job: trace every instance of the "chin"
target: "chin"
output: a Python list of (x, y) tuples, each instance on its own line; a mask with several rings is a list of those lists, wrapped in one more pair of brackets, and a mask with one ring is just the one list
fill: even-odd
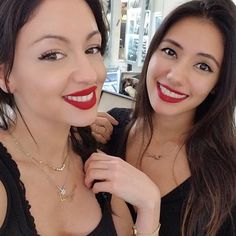
[(85, 113), (86, 112), (82, 112), (82, 114), (80, 114), (76, 120), (74, 118), (73, 121), (71, 123), (72, 126), (79, 127), (83, 127), (90, 126), (95, 120), (97, 116), (97, 109), (96, 109), (93, 111), (91, 110)]

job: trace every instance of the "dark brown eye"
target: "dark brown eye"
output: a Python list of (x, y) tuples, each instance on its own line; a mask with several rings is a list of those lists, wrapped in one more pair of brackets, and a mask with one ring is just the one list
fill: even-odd
[(196, 64), (196, 67), (201, 70), (204, 71), (209, 72), (213, 72), (213, 71), (210, 66), (205, 63), (200, 63)]
[(167, 55), (171, 57), (173, 57), (177, 58), (176, 52), (172, 49), (170, 48), (163, 48), (162, 51)]
[(66, 55), (61, 52), (57, 51), (48, 51), (50, 52), (46, 52), (41, 55), (40, 54), (39, 60), (42, 60), (55, 61), (63, 59), (65, 56)]
[(97, 47), (92, 47), (86, 50), (86, 54), (96, 54), (101, 52), (101, 47), (99, 46), (95, 46)]

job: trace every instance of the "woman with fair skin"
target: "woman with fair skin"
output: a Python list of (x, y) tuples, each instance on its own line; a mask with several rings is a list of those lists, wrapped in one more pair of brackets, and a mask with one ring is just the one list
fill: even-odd
[[(28, 235), (58, 236), (81, 235), (131, 235), (131, 230), (133, 223), (126, 205), (120, 198), (138, 207), (138, 214), (136, 228), (141, 233), (152, 233), (158, 228), (159, 216), (159, 190), (151, 180), (143, 173), (119, 158), (112, 158), (97, 152), (96, 142), (91, 135), (91, 130), (87, 126), (93, 122), (97, 115), (97, 104), (105, 77), (105, 70), (102, 57), (106, 44), (106, 30), (99, 1), (89, 0), (49, 0), (45, 1), (35, 0), (2, 0), (0, 4), (0, 107), (1, 111), (0, 154), (0, 235), (17, 236)], [(138, 190), (144, 187), (148, 194), (148, 198), (140, 194)], [(98, 157), (103, 160), (98, 167), (96, 161)], [(126, 178), (135, 179), (127, 184)]]
[[(236, 104), (236, 82), (235, 78), (236, 70), (236, 8), (233, 2), (229, 0), (209, 0), (199, 1), (195, 0), (182, 4), (167, 16), (153, 38), (142, 71), (134, 110), (114, 108), (107, 114), (101, 114), (92, 126), (95, 137), (103, 143), (110, 139), (106, 147), (109, 154), (120, 156), (133, 165), (141, 170), (153, 180), (160, 190), (161, 196), (161, 207), (160, 220), (161, 226), (160, 235), (183, 236), (231, 236), (236, 235), (236, 153), (234, 112)], [(133, 213), (135, 219), (136, 208)], [(114, 124), (114, 129), (111, 136), (112, 128)]]

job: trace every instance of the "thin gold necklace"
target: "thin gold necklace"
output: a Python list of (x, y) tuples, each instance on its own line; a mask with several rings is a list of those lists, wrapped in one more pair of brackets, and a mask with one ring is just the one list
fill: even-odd
[(59, 166), (61, 167), (56, 167), (49, 164), (41, 160), (38, 160), (34, 157), (22, 147), (22, 146), (16, 138), (15, 136), (10, 133), (9, 133), (12, 138), (14, 141), (16, 145), (24, 155), (31, 159), (35, 162), (39, 164), (39, 165), (43, 165), (54, 171), (60, 172), (64, 170), (66, 166), (66, 162), (68, 158), (68, 149), (69, 149), (67, 146), (67, 150), (65, 156), (61, 165)]
[[(143, 155), (146, 157), (151, 158), (155, 160), (159, 160), (165, 157), (166, 156), (170, 156), (168, 155), (159, 154), (151, 153), (150, 152), (146, 150)], [(173, 150), (174, 150), (178, 148), (178, 149), (175, 155), (174, 159), (176, 159), (177, 156), (179, 152), (179, 151), (183, 148), (178, 145), (177, 144), (174, 148), (169, 151), (170, 154)]]
[(149, 153), (150, 152), (146, 152), (145, 151), (144, 156), (150, 158), (157, 160), (160, 160), (163, 156), (159, 154), (158, 155)]
[[(67, 170), (67, 172), (64, 183), (61, 186), (56, 184), (54, 180), (45, 172), (46, 171), (42, 169), (41, 166), (40, 166), (36, 163), (35, 162), (36, 167), (37, 165), (39, 169), (43, 172), (44, 172), (45, 175), (52, 184), (55, 185), (58, 194), (61, 202), (67, 201), (71, 201), (73, 198), (76, 187), (76, 185), (73, 185), (72, 189), (70, 190), (72, 191), (68, 191), (67, 187), (66, 189), (66, 184), (69, 170), (68, 172)], [(69, 169), (69, 164), (68, 167)]]
[(55, 183), (55, 179), (54, 181), (51, 176), (42, 168), (41, 167), (38, 163), (34, 163), (45, 175), (50, 182), (56, 187), (57, 191), (58, 194), (61, 202), (67, 201), (71, 201), (73, 198), (75, 190), (77, 186), (75, 185), (74, 184), (71, 190), (72, 191), (68, 191), (67, 187), (66, 189), (66, 184), (69, 171), (68, 172), (69, 164), (68, 165), (67, 171), (64, 183), (61, 186)]
[[(51, 184), (55, 185), (58, 194), (61, 202), (72, 200), (74, 195), (75, 190), (77, 186), (75, 185), (73, 185), (72, 189), (69, 193), (65, 186), (66, 184), (68, 174), (68, 170), (67, 172), (64, 183), (61, 186), (55, 183), (55, 181), (50, 177), (48, 173), (47, 174), (43, 168), (42, 168), (40, 164), (41, 164), (37, 159), (33, 158), (31, 154), (27, 152), (19, 142), (16, 137), (15, 137), (10, 133), (9, 133), (17, 147), (19, 151), (21, 151), (26, 157), (31, 159), (32, 163), (36, 165), (45, 175), (47, 178), (51, 183)], [(68, 154), (68, 147), (66, 157), (65, 159), (67, 159), (69, 155)], [(67, 170), (69, 168), (69, 164), (68, 163), (68, 167)], [(64, 166), (63, 170), (65, 168)]]
[[(172, 168), (172, 176), (176, 186), (178, 186), (179, 185), (177, 179), (176, 175), (175, 174), (175, 163), (179, 154), (179, 153), (181, 150), (183, 146), (183, 145), (181, 146), (177, 145), (176, 148), (178, 148), (178, 149), (174, 157)], [(152, 154), (148, 152), (146, 152), (142, 155), (145, 157), (153, 159), (158, 161), (163, 158), (163, 155), (159, 154)]]

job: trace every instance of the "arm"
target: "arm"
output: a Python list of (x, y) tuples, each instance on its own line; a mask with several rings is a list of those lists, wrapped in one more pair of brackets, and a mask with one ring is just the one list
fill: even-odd
[[(132, 232), (132, 228), (134, 225), (134, 223), (130, 214), (130, 212), (124, 200), (117, 197), (113, 195), (111, 203), (113, 215), (113, 220), (115, 225), (116, 231), (118, 236), (133, 236)], [(147, 215), (145, 216), (140, 212), (139, 211), (137, 220), (135, 224), (136, 228), (138, 232), (138, 235), (147, 236), (157, 236), (159, 235), (156, 229), (159, 227), (159, 223), (158, 223), (156, 227), (156, 222), (160, 222), (158, 221), (160, 220), (152, 220), (155, 219), (159, 219), (159, 214), (156, 213), (160, 211), (157, 209), (153, 211), (150, 209), (152, 211), (146, 211)], [(153, 226), (150, 227), (146, 225), (151, 225), (151, 224), (153, 221), (156, 228), (155, 229), (151, 231), (150, 230)], [(146, 231), (142, 230), (143, 226), (147, 229)], [(151, 222), (146, 222), (146, 220), (149, 221), (149, 218)], [(141, 232), (149, 232), (147, 233), (141, 234), (143, 233)], [(157, 232), (153, 234), (154, 230)], [(152, 213), (149, 212), (153, 212), (153, 216)]]
[(112, 215), (116, 230), (118, 236), (130, 236), (131, 234), (131, 229), (133, 225), (134, 224), (128, 208), (124, 200), (119, 198), (114, 195), (112, 195), (111, 204), (113, 215)]
[(7, 208), (7, 194), (4, 186), (0, 180), (0, 203), (1, 201), (0, 208), (0, 228), (4, 222), (6, 216)]
[[(155, 231), (159, 224), (160, 206), (160, 192), (156, 185), (152, 182), (148, 176), (128, 163), (117, 157), (109, 156), (102, 153), (93, 153), (85, 164), (85, 185), (89, 188), (91, 188), (94, 193), (103, 192), (108, 192), (135, 206), (137, 210), (137, 219), (135, 223), (139, 233), (147, 234)], [(113, 201), (113, 205), (117, 210), (116, 204), (120, 204)], [(127, 225), (128, 228), (131, 236), (131, 227)]]

